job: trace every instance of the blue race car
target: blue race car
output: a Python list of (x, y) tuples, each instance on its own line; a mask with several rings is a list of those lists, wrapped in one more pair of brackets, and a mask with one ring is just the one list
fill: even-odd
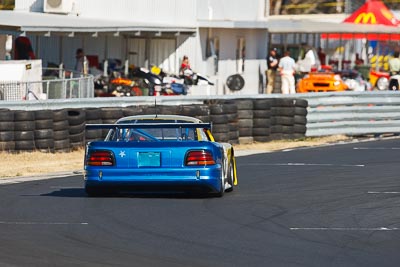
[(234, 186), (237, 185), (236, 166), (232, 144), (215, 142), (211, 132), (211, 124), (203, 122), (195, 118), (175, 115), (140, 115), (121, 118), (114, 124), (87, 124), (86, 129), (110, 129), (104, 141), (94, 141), (87, 144), (85, 152), (84, 173), (85, 190), (89, 197), (111, 192), (181, 192), (185, 193), (192, 192), (212, 194), (219, 197), (223, 195), (225, 191), (232, 191)]

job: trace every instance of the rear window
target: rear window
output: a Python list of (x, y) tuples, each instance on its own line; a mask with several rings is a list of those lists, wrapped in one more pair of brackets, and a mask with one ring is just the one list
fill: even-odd
[(190, 141), (197, 140), (197, 137), (195, 133), (195, 129), (190, 128), (181, 128), (177, 129), (165, 128), (152, 128), (140, 129), (136, 128), (134, 129), (127, 129), (111, 130), (106, 140), (111, 141), (126, 141), (124, 142), (133, 141), (143, 142), (146, 141)]
[[(133, 141), (143, 142), (148, 141), (191, 141), (198, 140), (197, 129), (191, 128), (147, 128), (143, 129), (139, 128), (133, 128), (129, 129), (110, 130), (106, 138), (106, 141), (126, 141), (124, 142)], [(188, 123), (187, 121), (177, 120), (135, 120), (131, 121), (127, 121), (119, 122), (124, 124), (137, 123)], [(202, 137), (204, 140), (202, 131), (199, 131)]]

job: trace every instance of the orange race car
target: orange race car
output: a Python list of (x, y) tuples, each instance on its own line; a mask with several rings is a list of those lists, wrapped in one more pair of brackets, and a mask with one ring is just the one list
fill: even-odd
[(297, 85), (297, 93), (319, 92), (323, 92), (340, 91), (350, 90), (348, 86), (342, 79), (340, 75), (332, 72), (311, 72), (304, 77), (305, 78), (300, 79)]

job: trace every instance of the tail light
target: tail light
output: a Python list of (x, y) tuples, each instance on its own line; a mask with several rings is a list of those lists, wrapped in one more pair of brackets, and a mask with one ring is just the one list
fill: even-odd
[(110, 151), (90, 151), (88, 156), (87, 159), (87, 165), (92, 166), (114, 166), (115, 164), (114, 156), (112, 152)]
[(196, 151), (189, 151), (186, 156), (185, 163), (185, 165), (190, 166), (200, 166), (215, 165), (216, 163), (211, 152), (209, 151), (203, 150), (200, 150)]

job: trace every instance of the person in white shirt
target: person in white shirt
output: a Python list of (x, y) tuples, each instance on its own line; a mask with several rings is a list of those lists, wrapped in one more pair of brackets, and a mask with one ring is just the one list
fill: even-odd
[(294, 94), (296, 93), (295, 88), (295, 80), (294, 76), (295, 72), (296, 64), (293, 58), (290, 57), (290, 53), (291, 52), (287, 51), (284, 53), (284, 57), (280, 59), (279, 64), (279, 72), (280, 70), (282, 84), (281, 87), (282, 94)]
[(310, 68), (309, 72), (312, 71), (310, 70), (316, 66), (316, 59), (314, 54), (314, 50), (313, 52), (312, 48), (309, 48), (305, 55), (305, 61), (306, 59), (308, 63)]
[(298, 68), (302, 75), (303, 76), (318, 68), (319, 63), (319, 59), (317, 62), (316, 54), (314, 52), (313, 48), (307, 45), (304, 45), (305, 49), (304, 54), (299, 59), (297, 65), (298, 63)]
[(393, 76), (394, 75), (400, 74), (400, 60), (399, 55), (400, 55), (399, 51), (395, 51), (392, 58), (390, 58), (388, 62), (390, 74), (391, 75)]

